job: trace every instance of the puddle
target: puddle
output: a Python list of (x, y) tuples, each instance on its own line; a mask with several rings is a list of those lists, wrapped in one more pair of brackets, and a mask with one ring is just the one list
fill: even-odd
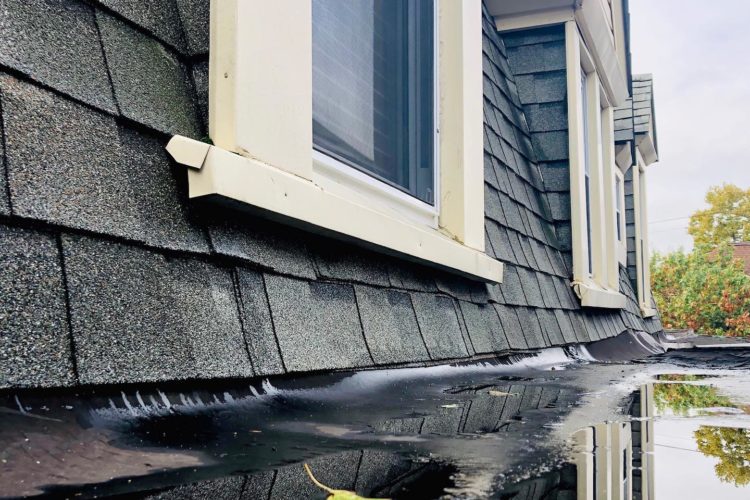
[(579, 498), (601, 499), (750, 498), (750, 368), (741, 354), (696, 352), (662, 355), (648, 362), (592, 364), (556, 348), (535, 356), (517, 357), (503, 363), (361, 372), (267, 381), (257, 385), (164, 389), (147, 386), (112, 392), (65, 393), (33, 396), (24, 393), (0, 395), (0, 496), (171, 498), (326, 498), (326, 494), (312, 483), (301, 465), (307, 463), (321, 484), (375, 498), (500, 498), (504, 499)]

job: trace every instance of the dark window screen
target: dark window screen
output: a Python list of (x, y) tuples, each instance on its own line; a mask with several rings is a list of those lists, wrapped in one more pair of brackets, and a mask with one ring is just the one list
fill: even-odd
[(313, 0), (313, 136), (315, 149), (400, 189), (430, 204), (434, 203), (434, 6), (433, 0)]

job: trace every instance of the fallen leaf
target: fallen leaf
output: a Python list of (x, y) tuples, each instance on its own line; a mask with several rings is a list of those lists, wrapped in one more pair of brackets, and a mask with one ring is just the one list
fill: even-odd
[(329, 494), (326, 500), (390, 500), (388, 499), (370, 499), (358, 496), (355, 492), (344, 490), (335, 490), (319, 482), (313, 475), (309, 465), (305, 463), (304, 468), (307, 474), (311, 480), (316, 486)]

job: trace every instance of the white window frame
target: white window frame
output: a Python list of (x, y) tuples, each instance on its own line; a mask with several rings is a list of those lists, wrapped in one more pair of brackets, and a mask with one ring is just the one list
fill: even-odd
[(434, 0), (434, 16), (433, 35), (434, 39), (433, 64), (433, 107), (432, 111), (434, 119), (433, 142), (433, 182), (434, 204), (429, 204), (397, 188), (347, 164), (323, 152), (313, 149), (313, 181), (329, 192), (373, 206), (377, 206), (379, 210), (409, 219), (415, 222), (439, 229), (440, 203), (439, 189), (440, 185), (440, 138), (438, 121), (440, 114), (440, 43), (439, 8), (440, 0)]
[[(565, 22), (569, 129), (569, 144), (572, 246), (573, 250), (573, 286), (584, 307), (610, 308), (620, 309), (625, 307), (626, 298), (619, 290), (618, 254), (614, 222), (614, 182), (616, 166), (614, 143), (613, 100), (600, 80), (595, 61), (587, 49), (575, 20)], [(588, 137), (584, 137), (584, 127), (582, 83), (582, 71), (587, 75), (586, 93), (588, 129)], [(590, 221), (587, 215), (585, 181), (586, 154), (590, 163)], [(591, 249), (589, 249), (588, 232), (591, 223)], [(589, 273), (589, 252), (592, 260), (592, 269)]]
[(385, 183), (362, 177), (312, 153), (312, 9), (310, 0), (211, 0), (211, 54), (209, 66), (209, 132), (213, 146), (177, 136), (171, 140), (168, 149), (178, 162), (188, 165), (189, 196), (229, 199), (268, 217), (487, 282), (502, 282), (503, 264), (485, 254), (484, 207), (482, 40), (482, 6), (479, 0), (437, 0), (438, 76), (439, 98), (436, 119), (439, 131), (436, 149), (440, 167), (435, 173), (439, 188), (433, 210), (379, 185)]
[(638, 148), (636, 148), (636, 163), (633, 167), (633, 186), (635, 225), (635, 238), (637, 289), (640, 309), (644, 317), (651, 317), (656, 315), (656, 311), (652, 306), (652, 300), (650, 272), (650, 256), (648, 236), (648, 222), (646, 172), (645, 162)]

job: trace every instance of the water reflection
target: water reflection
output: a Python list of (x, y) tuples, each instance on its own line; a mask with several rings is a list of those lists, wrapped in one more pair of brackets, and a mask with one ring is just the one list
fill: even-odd
[(407, 498), (596, 499), (608, 500), (690, 498), (747, 498), (750, 479), (750, 422), (746, 405), (750, 400), (746, 371), (734, 375), (708, 370), (669, 373), (657, 365), (583, 363), (556, 353), (514, 363), (357, 373), (268, 382), (260, 386), (185, 389), (168, 391), (146, 386), (122, 392), (36, 396), (0, 394), (0, 496), (42, 495), (84, 498), (112, 495), (154, 498), (307, 499), (327, 496), (307, 476), (301, 465), (307, 462), (322, 484), (374, 498)]
[(716, 475), (721, 481), (739, 486), (744, 486), (750, 484), (750, 429), (708, 426), (701, 426), (694, 434), (698, 450), (705, 455), (720, 459), (714, 468)]

